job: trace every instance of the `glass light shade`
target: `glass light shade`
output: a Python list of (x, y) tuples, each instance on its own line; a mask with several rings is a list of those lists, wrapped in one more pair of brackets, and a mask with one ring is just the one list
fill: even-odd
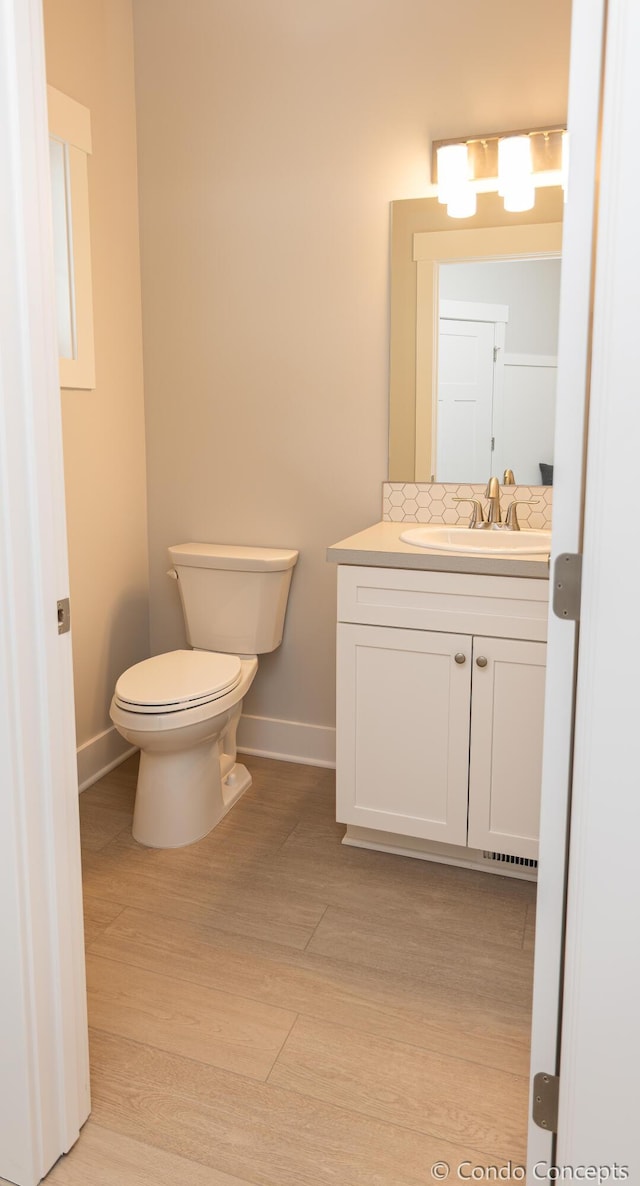
[(565, 202), (567, 196), (570, 144), (568, 131), (562, 132), (562, 144), (561, 167), (562, 179), (561, 183), (565, 194)]
[(447, 205), (447, 215), (452, 218), (467, 218), (472, 216), (476, 213), (477, 205), (477, 195), (475, 189), (468, 181), (453, 192), (449, 194)]
[(449, 205), (450, 197), (469, 182), (469, 168), (467, 148), (465, 143), (441, 146), (437, 151), (438, 193), (438, 202)]
[(510, 212), (521, 212), (529, 210), (533, 208), (535, 204), (535, 188), (532, 179), (506, 189), (503, 195), (504, 207), (505, 211)]
[(504, 197), (509, 190), (517, 189), (527, 183), (532, 173), (531, 145), (528, 135), (502, 138), (498, 142), (498, 193)]

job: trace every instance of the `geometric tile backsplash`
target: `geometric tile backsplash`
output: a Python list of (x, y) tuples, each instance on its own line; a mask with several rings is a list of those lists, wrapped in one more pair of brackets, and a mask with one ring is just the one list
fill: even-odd
[[(472, 509), (470, 503), (454, 502), (454, 498), (478, 498), (486, 508), (485, 489), (487, 484), (417, 483), (385, 482), (383, 486), (383, 521), (449, 524), (453, 525), (468, 523)], [(515, 486), (501, 487), (501, 507), (504, 520), (507, 506), (514, 500), (535, 500), (535, 504), (518, 506), (518, 518), (522, 528), (537, 529), (551, 529), (553, 487), (547, 486)]]

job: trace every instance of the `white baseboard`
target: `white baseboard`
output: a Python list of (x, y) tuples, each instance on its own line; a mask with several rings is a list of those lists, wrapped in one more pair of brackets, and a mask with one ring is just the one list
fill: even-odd
[(78, 789), (81, 793), (106, 774), (119, 765), (128, 757), (136, 752), (135, 748), (130, 746), (120, 735), (115, 728), (111, 727), (77, 748)]
[[(285, 761), (331, 768), (335, 768), (335, 729), (311, 724), (243, 715), (238, 730), (238, 750), (243, 753)], [(78, 786), (81, 793), (136, 752), (120, 735), (115, 728), (111, 727), (92, 738), (77, 749)]]
[(243, 715), (239, 723), (237, 743), (239, 752), (285, 761), (331, 768), (335, 768), (335, 728), (279, 719)]

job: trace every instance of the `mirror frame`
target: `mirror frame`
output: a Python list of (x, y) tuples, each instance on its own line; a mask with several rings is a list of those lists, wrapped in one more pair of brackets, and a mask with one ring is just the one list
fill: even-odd
[[(563, 197), (560, 187), (538, 190), (535, 209), (519, 215), (506, 214), (498, 194), (480, 194), (478, 214), (461, 225), (449, 219), (436, 198), (392, 202), (390, 402), (389, 415), (389, 481), (433, 481), (432, 446), (435, 418), (432, 394), (436, 388), (437, 366), (437, 326), (434, 312), (438, 303), (438, 272), (440, 263), (473, 260), (555, 257), (561, 253)], [(424, 324), (427, 317), (433, 326), (433, 334), (418, 334), (418, 324)]]

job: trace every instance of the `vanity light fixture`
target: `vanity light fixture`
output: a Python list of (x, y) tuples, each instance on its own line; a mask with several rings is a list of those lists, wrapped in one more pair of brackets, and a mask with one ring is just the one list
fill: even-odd
[(566, 187), (568, 152), (568, 137), (565, 127), (557, 125), (549, 128), (489, 134), (460, 139), (432, 142), (432, 171), (440, 202), (447, 205), (447, 212), (452, 218), (467, 218), (476, 213), (476, 193), (497, 191), (503, 198), (506, 212), (526, 211), (535, 205), (535, 188), (559, 185)]

